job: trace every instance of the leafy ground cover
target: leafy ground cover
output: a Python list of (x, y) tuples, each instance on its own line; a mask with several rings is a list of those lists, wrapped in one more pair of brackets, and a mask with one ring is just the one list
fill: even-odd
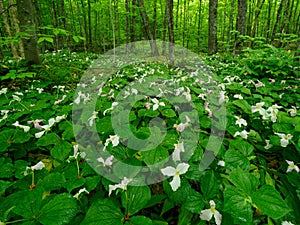
[[(73, 105), (84, 106), (93, 100), (89, 94), (83, 92), (86, 83), (79, 82), (82, 75), (96, 55), (61, 51), (44, 54), (42, 67), (28, 68), (24, 64), (6, 59), (1, 63), (8, 73), (2, 77), (0, 93), (1, 110), (0, 125), (0, 224), (114, 224), (152, 225), (177, 224), (300, 224), (300, 179), (299, 164), (300, 160), (299, 65), (291, 54), (282, 50), (269, 47), (263, 50), (250, 50), (238, 57), (216, 55), (205, 59), (211, 70), (218, 78), (220, 91), (217, 96), (217, 101), (226, 104), (226, 115), (217, 112), (213, 102), (208, 103), (210, 88), (199, 88), (197, 79), (201, 70), (180, 69), (157, 63), (139, 63), (128, 66), (117, 72), (99, 91), (95, 109), (84, 114)], [(133, 97), (135, 101), (129, 113), (129, 129), (138, 139), (150, 138), (154, 128), (150, 126), (152, 119), (158, 117), (163, 119), (166, 132), (152, 140), (161, 139), (162, 143), (149, 151), (138, 151), (127, 143), (128, 134), (121, 129), (117, 132), (111, 121), (114, 112), (123, 113), (127, 108), (119, 106), (121, 101)], [(139, 82), (142, 87), (144, 79), (155, 79), (156, 74), (178, 85), (172, 94), (176, 101), (171, 102), (163, 93), (150, 97), (143, 97), (160, 91), (158, 83), (153, 83), (153, 88), (145, 87), (147, 94), (129, 85), (133, 82)], [(98, 155), (90, 155), (85, 147), (74, 138), (84, 129), (84, 135), (80, 140), (92, 137), (92, 128), (96, 129), (103, 147)], [(149, 186), (133, 186), (142, 166), (148, 166), (151, 173), (155, 179)], [(220, 142), (219, 150), (206, 170), (198, 170), (207, 149), (213, 152)], [(191, 112), (180, 116), (175, 103), (181, 101), (180, 96), (194, 104)], [(221, 141), (210, 142), (211, 131), (225, 131)], [(131, 176), (123, 177), (124, 168), (119, 161), (138, 167), (129, 171)], [(186, 131), (196, 136), (196, 148), (190, 151), (193, 139), (181, 138)], [(99, 175), (97, 168), (115, 176), (117, 183)], [(74, 113), (84, 127), (77, 128), (74, 124)], [(213, 124), (214, 119), (220, 122), (224, 127)], [(200, 126), (194, 125), (192, 121), (199, 121)], [(159, 167), (150, 167), (158, 162)], [(97, 77), (91, 77), (91, 81), (96, 81)]]

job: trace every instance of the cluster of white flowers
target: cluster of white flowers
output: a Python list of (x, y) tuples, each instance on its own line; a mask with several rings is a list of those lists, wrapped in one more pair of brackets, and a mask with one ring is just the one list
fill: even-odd
[(48, 124), (41, 126), (39, 126), (39, 129), (43, 131), (41, 131), (37, 133), (35, 133), (35, 137), (38, 138), (42, 137), (46, 132), (50, 131), (52, 126), (56, 123), (59, 123), (61, 120), (66, 119), (66, 115), (61, 115), (63, 116), (58, 116), (54, 119), (55, 118), (51, 118), (48, 120)]
[(31, 127), (23, 125), (19, 124), (19, 123), (17, 120), (16, 122), (12, 124), (12, 125), (22, 129), (25, 131), (23, 132), (27, 132), (31, 129), (29, 128)]

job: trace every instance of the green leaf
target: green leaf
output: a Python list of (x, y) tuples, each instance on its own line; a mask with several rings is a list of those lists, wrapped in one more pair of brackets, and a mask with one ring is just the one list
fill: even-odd
[(178, 218), (178, 225), (190, 225), (191, 223), (191, 219), (193, 215), (192, 213), (187, 210), (183, 208), (181, 208)]
[(254, 148), (252, 145), (247, 142), (243, 140), (239, 140), (235, 139), (230, 141), (230, 145), (231, 143), (233, 147), (245, 156), (248, 156), (253, 152)]
[(219, 189), (219, 187), (217, 179), (213, 170), (208, 170), (210, 171), (206, 171), (204, 175), (201, 179), (201, 190), (206, 199), (209, 199), (213, 197), (218, 193)]
[(53, 144), (59, 144), (61, 140), (59, 136), (57, 134), (53, 133), (48, 133), (50, 134), (47, 134), (43, 136), (36, 142), (37, 146), (47, 146)]
[(193, 190), (187, 197), (187, 199), (185, 203), (184, 203), (182, 207), (188, 210), (193, 213), (199, 214), (203, 208), (204, 204), (202, 195), (198, 192)]
[(169, 156), (168, 150), (167, 149), (162, 147), (163, 146), (160, 146), (152, 150), (146, 151), (141, 152), (142, 158), (147, 165), (151, 165), (156, 164), (160, 162), (164, 163), (163, 160), (167, 159)]
[(89, 209), (84, 219), (81, 224), (82, 225), (98, 225), (102, 224), (109, 225), (123, 225), (123, 219), (124, 215), (122, 213), (120, 209), (120, 206), (116, 205), (111, 199), (100, 199), (94, 203)]
[(238, 167), (238, 168), (232, 171), (229, 176), (229, 180), (239, 189), (248, 195), (251, 195), (257, 188), (259, 184), (259, 181), (257, 177), (247, 171), (243, 170), (242, 169)]
[(153, 224), (151, 219), (148, 218), (144, 216), (135, 216), (130, 218), (131, 223), (129, 224), (136, 225), (142, 225), (140, 224), (147, 225), (151, 225)]
[(55, 145), (51, 151), (51, 156), (55, 159), (62, 161), (64, 161), (70, 154), (72, 148), (71, 144), (66, 141), (62, 141), (62, 142)]
[(168, 118), (175, 117), (176, 115), (175, 111), (171, 109), (166, 109), (162, 111), (162, 115)]
[(259, 190), (252, 195), (252, 200), (255, 205), (264, 213), (270, 217), (274, 219), (278, 219), (282, 217), (291, 211), (291, 210), (282, 198), (279, 192), (273, 187), (269, 185), (263, 185)]
[(224, 205), (223, 210), (228, 213), (232, 215), (233, 218), (235, 218), (236, 222), (235, 224), (239, 224), (243, 225), (247, 224), (252, 225), (253, 215), (252, 206), (246, 196), (245, 196), (239, 191), (235, 188), (231, 186), (226, 186), (225, 190), (224, 191)]
[(250, 167), (250, 163), (248, 159), (240, 153), (233, 149), (229, 149), (225, 154), (225, 159), (226, 167), (233, 170), (234, 169), (238, 167), (243, 168), (241, 169), (249, 170)]
[(232, 103), (237, 106), (245, 112), (245, 113), (250, 114), (251, 114), (251, 107), (246, 100), (240, 99), (238, 100), (234, 100)]
[(10, 159), (0, 158), (0, 178), (7, 178), (12, 177), (15, 170), (15, 169)]
[(68, 224), (71, 220), (78, 212), (78, 208), (77, 203), (73, 196), (69, 194), (65, 193), (56, 196), (46, 204), (45, 204), (41, 210), (41, 215), (38, 220), (41, 223), (45, 225), (57, 225)]
[(60, 173), (54, 172), (49, 174), (45, 177), (44, 178), (39, 184), (47, 191), (59, 190), (63, 185), (66, 181), (64, 175)]
[(0, 195), (2, 195), (7, 188), (12, 184), (11, 182), (0, 180)]
[(136, 213), (144, 207), (151, 198), (151, 192), (149, 187), (147, 186), (129, 186), (126, 192), (122, 192), (121, 201), (122, 199), (122, 205), (130, 215), (132, 215)]

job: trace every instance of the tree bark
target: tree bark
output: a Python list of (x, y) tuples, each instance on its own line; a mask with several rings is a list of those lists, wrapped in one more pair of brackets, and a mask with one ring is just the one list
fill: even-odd
[(281, 20), (281, 16), (284, 5), (284, 4), (286, 0), (281, 0), (277, 13), (277, 15), (276, 22), (275, 22), (271, 38), (271, 42), (273, 42), (275, 38), (279, 25), (279, 24)]
[(231, 6), (229, 20), (229, 26), (227, 36), (227, 52), (229, 52), (230, 45), (231, 39), (231, 32), (233, 29), (233, 14), (235, 6), (235, 1), (231, 1)]
[(238, 0), (238, 13), (236, 25), (236, 29), (238, 32), (237, 36), (236, 34), (235, 37), (235, 53), (237, 50), (237, 52), (241, 51), (242, 47), (242, 42), (238, 37), (238, 35), (245, 35), (246, 20), (247, 6), (247, 0)]
[(169, 45), (169, 57), (170, 63), (173, 67), (174, 63), (174, 41), (175, 43), (174, 36), (174, 31), (173, 14), (173, 0), (166, 0), (166, 12), (168, 20), (168, 27)]
[(11, 40), (10, 41), (11, 52), (13, 56), (15, 59), (19, 59), (20, 57), (20, 55), (19, 55), (16, 47), (13, 42), (12, 37), (12, 33), (9, 20), (8, 14), (5, 6), (4, 5), (4, 1), (2, 0), (0, 0), (0, 9), (2, 13), (2, 17), (3, 23), (5, 27), (6, 32), (8, 36)]
[(158, 55), (158, 49), (156, 43), (155, 36), (154, 38), (154, 33), (152, 31), (150, 23), (149, 18), (145, 10), (144, 4), (143, 0), (138, 0), (138, 3), (140, 8), (140, 12), (143, 22), (144, 26), (147, 36), (150, 41), (150, 45), (153, 57)]
[(218, 0), (210, 0), (209, 3), (209, 16), (208, 41), (208, 54), (211, 55), (217, 53), (217, 29), (218, 25), (217, 23), (218, 17), (217, 13), (218, 5)]
[(198, 53), (199, 53), (201, 48), (200, 44), (201, 46), (201, 42), (202, 26), (202, 0), (199, 0), (199, 4), (198, 17), (198, 25), (197, 32), (198, 36), (197, 40), (198, 44), (197, 42), (198, 49)]
[(37, 43), (37, 39), (35, 26), (34, 19), (34, 11), (33, 6), (31, 0), (17, 0), (18, 14), (19, 19), (20, 23), (20, 30), (25, 33), (28, 34), (28, 37), (22, 38), (22, 43), (23, 41), (25, 59), (27, 59), (30, 63), (39, 64), (40, 64), (40, 60), (38, 48)]

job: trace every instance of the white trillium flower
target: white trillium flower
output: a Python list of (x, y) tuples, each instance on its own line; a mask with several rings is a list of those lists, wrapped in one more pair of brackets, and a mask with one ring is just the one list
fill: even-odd
[(108, 111), (110, 111), (114, 109), (114, 107), (118, 105), (118, 102), (113, 102), (112, 105), (113, 106), (109, 108), (105, 110), (104, 111), (103, 113), (104, 117), (107, 112)]
[(216, 164), (219, 166), (224, 167), (225, 165), (225, 161), (221, 160)]
[(181, 184), (180, 177), (181, 174), (185, 174), (187, 172), (190, 165), (185, 163), (179, 163), (176, 168), (169, 166), (165, 168), (161, 169), (162, 174), (169, 177), (173, 177), (173, 179), (170, 183), (171, 186), (173, 191), (175, 191), (179, 188)]
[(232, 97), (239, 99), (243, 99), (243, 96), (240, 94), (236, 94)]
[(80, 194), (85, 192), (85, 193), (89, 194), (89, 192), (85, 189), (87, 188), (83, 188), (79, 190), (80, 191), (76, 193), (73, 197), (77, 199), (78, 200)]
[(8, 93), (7, 92), (8, 88), (2, 88), (0, 91), (0, 95)]
[(260, 103), (256, 103), (256, 105), (251, 107), (252, 113), (258, 112), (261, 114), (259, 115), (264, 115), (265, 113), (265, 109), (263, 107), (265, 103), (266, 102), (258, 102)]
[(181, 143), (175, 144), (174, 143), (175, 148), (173, 154), (172, 152), (172, 157), (174, 161), (178, 161), (182, 160), (180, 158), (180, 153), (183, 152), (184, 152), (184, 145), (182, 141)]
[(284, 221), (283, 220), (282, 225), (294, 225), (294, 224), (288, 221)]
[(247, 121), (244, 119), (237, 116), (233, 116), (237, 119), (235, 124), (239, 126), (240, 128), (243, 124), (243, 126), (247, 126)]
[(297, 115), (297, 110), (295, 106), (292, 106), (292, 109), (290, 109), (287, 111), (291, 114), (289, 115), (293, 117)]
[(248, 137), (249, 132), (248, 132), (245, 130), (244, 130), (241, 132), (237, 131), (234, 135), (234, 137), (239, 136), (240, 136), (245, 139), (249, 138)]
[(164, 102), (160, 102), (155, 98), (150, 100), (154, 103), (153, 108), (154, 111), (157, 110), (159, 106), (165, 106), (165, 103)]
[(267, 145), (263, 147), (266, 149), (269, 149), (274, 145), (270, 144), (270, 140), (265, 140), (266, 144)]
[(127, 185), (133, 180), (130, 178), (124, 177), (122, 181), (121, 182), (121, 183), (114, 185), (109, 185), (109, 196), (111, 195), (112, 191), (113, 191), (119, 188), (123, 190), (127, 190)]
[(94, 121), (97, 117), (98, 112), (94, 111), (92, 114), (92, 115), (88, 120), (90, 126), (93, 126)]
[(290, 171), (295, 170), (298, 174), (300, 171), (300, 170), (298, 166), (293, 163), (295, 162), (287, 160), (285, 161), (287, 162), (289, 166), (288, 167), (287, 172), (292, 172)]
[(203, 220), (210, 221), (214, 215), (214, 217), (215, 221), (217, 225), (220, 225), (222, 220), (222, 216), (219, 212), (219, 211), (215, 209), (216, 204), (215, 203), (212, 199), (210, 202), (210, 207), (212, 208), (208, 209), (202, 210), (200, 214), (200, 219)]
[(28, 175), (27, 170), (33, 170), (31, 171), (38, 170), (42, 170), (45, 166), (45, 164), (41, 161), (39, 162), (35, 165), (30, 167), (26, 167), (26, 172), (25, 170), (24, 174), (26, 177)]
[(287, 135), (282, 133), (276, 133), (275, 131), (276, 136), (277, 135), (281, 138), (280, 142), (282, 147), (286, 147), (289, 143), (289, 140), (291, 140), (293, 136), (294, 135), (288, 134)]
[(17, 120), (16, 122), (12, 124), (12, 125), (22, 129), (25, 131), (23, 132), (27, 132), (31, 129), (30, 128), (29, 126), (25, 126), (20, 124), (19, 123)]
[(97, 159), (98, 162), (103, 164), (103, 166), (111, 166), (113, 164), (112, 161), (114, 158), (114, 156), (112, 155), (110, 156), (105, 160), (101, 157)]
[(61, 116), (57, 116), (55, 119), (55, 122), (58, 123), (62, 120), (65, 119), (66, 119), (67, 116), (65, 114)]
[(278, 113), (278, 109), (283, 108), (282, 106), (279, 106), (276, 104), (271, 106), (266, 110), (269, 112), (277, 114)]
[(12, 95), (13, 99), (16, 101), (20, 102), (21, 100), (21, 98), (16, 95)]
[(113, 147), (116, 147), (119, 143), (119, 138), (121, 138), (117, 135), (110, 135), (110, 136), (105, 142), (103, 151), (105, 151), (107, 146), (108, 146), (109, 143), (112, 143)]

